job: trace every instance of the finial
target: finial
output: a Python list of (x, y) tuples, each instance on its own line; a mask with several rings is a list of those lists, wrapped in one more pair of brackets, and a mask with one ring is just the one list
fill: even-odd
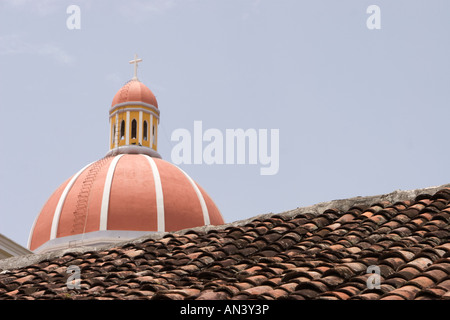
[(134, 77), (131, 79), (136, 80), (138, 80), (137, 75), (137, 71), (138, 63), (143, 61), (141, 60), (143, 59), (139, 59), (138, 60), (137, 55), (136, 53), (135, 56), (134, 60), (129, 61), (130, 64), (134, 64)]

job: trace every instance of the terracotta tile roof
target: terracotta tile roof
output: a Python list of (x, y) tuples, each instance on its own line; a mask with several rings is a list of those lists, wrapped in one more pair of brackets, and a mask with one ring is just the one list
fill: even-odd
[[(94, 249), (84, 249), (10, 259), (0, 262), (0, 299), (140, 299), (207, 300), (278, 299), (301, 300), (315, 299), (338, 300), (409, 300), (450, 299), (450, 187), (442, 187), (405, 192), (395, 192), (389, 195), (334, 201), (305, 208), (299, 208), (285, 213), (262, 215), (255, 218), (218, 227), (204, 227), (142, 238), (113, 247)], [(81, 281), (79, 289), (69, 289), (66, 283), (70, 275), (66, 272), (72, 264), (80, 268)], [(370, 265), (379, 269), (378, 286), (370, 288), (367, 281), (377, 275), (367, 273)]]

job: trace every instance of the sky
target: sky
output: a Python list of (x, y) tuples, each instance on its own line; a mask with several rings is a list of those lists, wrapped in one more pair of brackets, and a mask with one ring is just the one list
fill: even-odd
[[(204, 188), (217, 204), (226, 222), (232, 222), (267, 213), (277, 213), (321, 202), (358, 196), (367, 196), (440, 185), (450, 182), (448, 141), (450, 112), (450, 2), (446, 0), (341, 0), (302, 1), (296, 0), (98, 0), (94, 1), (28, 0), (0, 0), (0, 108), (2, 123), (0, 129), (0, 233), (26, 247), (34, 220), (49, 197), (58, 186), (88, 163), (100, 159), (108, 152), (109, 128), (108, 112), (114, 95), (133, 75), (133, 66), (128, 63), (136, 52), (143, 60), (138, 69), (138, 78), (155, 93), (161, 114), (157, 149), (165, 160), (171, 161), (171, 152), (177, 142), (170, 140), (173, 131), (182, 128), (194, 133), (194, 121), (202, 121), (203, 131), (212, 128), (224, 133), (229, 129), (279, 130), (279, 171), (272, 175), (260, 175), (261, 164), (182, 164), (178, 165)], [(69, 29), (67, 7), (77, 5), (80, 9), (80, 29)], [(373, 15), (366, 10), (371, 4), (379, 7), (379, 29), (368, 29), (367, 21)]]

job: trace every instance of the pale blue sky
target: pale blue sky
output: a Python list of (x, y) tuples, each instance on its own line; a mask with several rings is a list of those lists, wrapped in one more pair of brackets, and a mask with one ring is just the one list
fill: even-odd
[[(201, 120), (204, 128), (231, 129), (237, 128), (280, 129), (280, 170), (276, 176), (260, 176), (260, 165), (180, 165), (188, 174), (207, 190), (221, 210), (227, 223), (270, 212), (279, 212), (334, 199), (387, 193), (397, 189), (413, 189), (450, 183), (448, 136), (450, 89), (450, 1), (391, 1), (205, 0), (114, 1), (0, 0), (0, 107), (2, 122), (0, 129), (0, 232), (25, 246), (32, 223), (49, 196), (65, 180), (87, 164), (104, 156), (108, 150), (108, 109), (117, 90), (132, 77), (133, 68), (128, 63), (136, 53), (144, 60), (139, 67), (139, 78), (156, 94), (161, 112), (159, 151), (167, 161), (173, 146), (170, 136), (177, 127), (192, 130), (194, 121)], [(367, 7), (373, 3), (381, 8), (381, 30), (370, 30), (366, 27)], [(71, 3), (81, 7), (81, 30), (68, 30), (66, 9)]]

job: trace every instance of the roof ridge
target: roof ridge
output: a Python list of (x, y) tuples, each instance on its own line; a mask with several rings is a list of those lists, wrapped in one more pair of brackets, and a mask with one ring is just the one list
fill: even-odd
[[(445, 188), (450, 188), (450, 184), (445, 184), (440, 186), (429, 187), (411, 190), (402, 190), (398, 189), (390, 193), (371, 196), (360, 196), (344, 199), (338, 199), (319, 203), (286, 211), (279, 213), (268, 213), (262, 214), (245, 219), (236, 221), (222, 225), (213, 226), (213, 225), (202, 226), (193, 228), (185, 229), (171, 233), (180, 235), (190, 231), (203, 231), (207, 232), (211, 230), (221, 230), (230, 227), (241, 226), (249, 223), (257, 219), (264, 219), (276, 215), (289, 218), (302, 214), (311, 213), (315, 215), (319, 215), (329, 209), (335, 209), (339, 211), (344, 212), (355, 206), (369, 206), (379, 202), (388, 201), (392, 203), (413, 199), (421, 194), (428, 193), (432, 195)], [(144, 236), (140, 238), (148, 239), (150, 236)], [(138, 239), (132, 240), (130, 241), (132, 242)]]
[(340, 199), (319, 203), (309, 206), (294, 209), (279, 213), (267, 213), (221, 225), (209, 225), (185, 229), (174, 232), (153, 232), (141, 237), (135, 239), (97, 247), (74, 247), (47, 253), (23, 255), (0, 260), (0, 271), (5, 272), (24, 267), (47, 260), (58, 258), (68, 253), (83, 253), (91, 251), (107, 250), (111, 248), (124, 246), (128, 244), (137, 244), (150, 239), (158, 240), (169, 234), (176, 235), (182, 235), (188, 232), (208, 232), (212, 230), (222, 230), (231, 227), (241, 226), (258, 219), (265, 219), (276, 215), (289, 218), (302, 214), (311, 213), (315, 215), (319, 215), (329, 209), (335, 209), (342, 212), (345, 212), (354, 206), (372, 205), (378, 202), (387, 201), (393, 203), (405, 200), (415, 199), (418, 195), (426, 193), (432, 195), (444, 188), (450, 188), (450, 184), (443, 184), (445, 185), (424, 188), (411, 190), (396, 190), (390, 193), (372, 196), (360, 196), (344, 199)]

